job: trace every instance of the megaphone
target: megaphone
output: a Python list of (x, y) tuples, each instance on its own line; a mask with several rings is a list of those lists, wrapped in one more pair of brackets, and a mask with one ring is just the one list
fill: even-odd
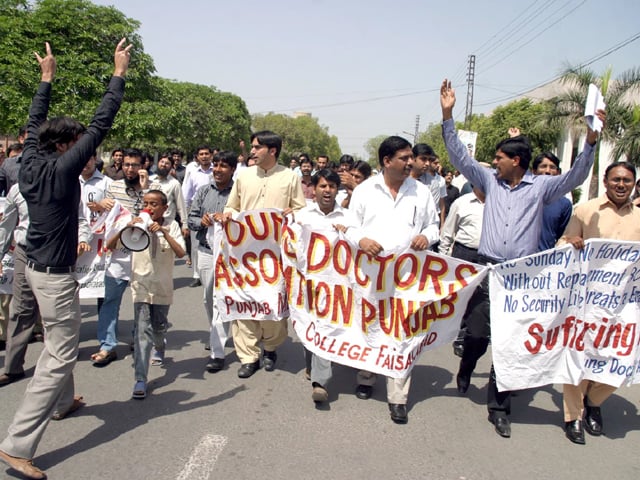
[(142, 210), (139, 216), (142, 220), (142, 222), (127, 226), (121, 231), (120, 238), (124, 247), (132, 251), (137, 252), (143, 251), (149, 247), (151, 239), (148, 231), (148, 227), (152, 222), (151, 218), (147, 210)]

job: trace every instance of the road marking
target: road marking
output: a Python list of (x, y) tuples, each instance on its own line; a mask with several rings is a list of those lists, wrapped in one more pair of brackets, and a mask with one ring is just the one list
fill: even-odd
[(178, 476), (176, 480), (208, 480), (217, 460), (217, 459), (227, 442), (227, 438), (219, 435), (205, 435), (195, 447), (189, 459)]

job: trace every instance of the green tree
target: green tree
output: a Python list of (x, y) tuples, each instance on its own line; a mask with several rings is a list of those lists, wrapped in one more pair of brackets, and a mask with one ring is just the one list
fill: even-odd
[(380, 134), (366, 141), (364, 145), (365, 150), (367, 154), (367, 162), (375, 169), (380, 169), (378, 154), (378, 149), (380, 145), (389, 135)]
[(541, 152), (555, 149), (560, 135), (560, 129), (556, 126), (550, 125), (545, 120), (551, 105), (545, 102), (533, 102), (528, 99), (521, 99), (496, 108), (489, 116), (472, 120), (472, 129), (478, 132), (478, 140), (476, 148), (476, 158), (480, 161), (491, 163), (494, 157), (496, 145), (502, 140), (508, 137), (508, 128), (517, 127), (530, 141), (534, 156)]
[(640, 166), (640, 106), (634, 106), (632, 112), (632, 116), (630, 124), (621, 132), (621, 136), (616, 142), (614, 149), (611, 156), (616, 159), (625, 156), (632, 163), (637, 166)]
[[(558, 96), (551, 101), (552, 106), (548, 113), (547, 118), (549, 122), (577, 133), (586, 131), (586, 126), (583, 119), (586, 99), (589, 85), (593, 83), (601, 89), (606, 106), (607, 120), (602, 134), (604, 138), (614, 144), (614, 155), (629, 154), (629, 159), (638, 163), (638, 149), (640, 129), (637, 125), (637, 121), (639, 114), (635, 113), (631, 98), (632, 94), (637, 92), (640, 85), (640, 69), (636, 68), (626, 71), (612, 81), (612, 70), (608, 69), (600, 76), (588, 69), (580, 69), (568, 68), (560, 79), (567, 88), (566, 93)], [(597, 195), (599, 179), (599, 156), (597, 150), (589, 192), (589, 199), (593, 198)]]
[(281, 114), (270, 113), (265, 115), (254, 115), (252, 119), (253, 131), (270, 130), (281, 136), (283, 140), (283, 145), (280, 157), (280, 162), (287, 165), (290, 157), (298, 155), (303, 152), (308, 153), (313, 159), (319, 155), (328, 155), (331, 160), (337, 162), (341, 155), (337, 137), (329, 134), (328, 128), (319, 124), (316, 118), (309, 116), (301, 116), (296, 118)]
[(0, 52), (0, 133), (14, 133), (25, 123), (30, 103), (39, 81), (39, 67), (32, 51), (44, 52), (44, 41), (49, 41), (57, 60), (58, 70), (52, 97), (51, 115), (68, 115), (87, 123), (92, 116), (113, 71), (113, 53), (118, 42), (123, 36), (134, 45), (133, 58), (128, 74), (126, 101), (133, 102), (150, 96), (152, 74), (155, 70), (151, 57), (144, 53), (141, 38), (136, 32), (140, 23), (128, 18), (113, 7), (97, 6), (86, 0), (38, 0), (32, 5), (26, 1), (2, 0), (0, 4)]
[(440, 162), (443, 168), (448, 169), (452, 168), (448, 158), (448, 153), (445, 147), (442, 135), (442, 128), (440, 123), (430, 123), (424, 132), (419, 133), (416, 143), (425, 143), (432, 147), (440, 159)]
[(153, 151), (161, 151), (176, 147), (188, 152), (194, 151), (198, 145), (205, 144), (222, 149), (237, 151), (239, 139), (247, 139), (250, 133), (250, 116), (243, 100), (235, 95), (219, 91), (215, 88), (186, 82), (177, 82), (155, 77), (152, 82), (154, 93), (153, 100), (147, 99), (133, 103), (125, 103), (114, 126), (113, 134), (107, 145), (111, 147), (118, 145), (127, 145)]

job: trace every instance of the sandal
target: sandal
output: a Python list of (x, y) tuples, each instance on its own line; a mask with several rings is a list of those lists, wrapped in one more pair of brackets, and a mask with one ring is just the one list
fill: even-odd
[(151, 359), (150, 364), (153, 366), (162, 366), (164, 362), (164, 351), (159, 351), (154, 348)]
[(146, 382), (142, 381), (136, 381), (133, 391), (132, 396), (133, 399), (144, 399), (146, 396), (147, 391)]
[(104, 350), (100, 350), (100, 351), (96, 353), (91, 355), (91, 360), (93, 363), (93, 365), (100, 366), (105, 366), (117, 359), (117, 355), (115, 350), (108, 351)]
[(85, 406), (85, 402), (82, 401), (84, 397), (80, 396), (74, 396), (73, 402), (66, 412), (63, 413), (59, 412), (54, 412), (51, 419), (58, 421), (63, 419), (67, 417), (75, 412), (84, 406)]

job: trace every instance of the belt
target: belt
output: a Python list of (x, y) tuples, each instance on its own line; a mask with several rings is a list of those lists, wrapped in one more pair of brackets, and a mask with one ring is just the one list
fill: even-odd
[(37, 264), (31, 260), (27, 260), (27, 267), (35, 271), (43, 273), (54, 274), (64, 274), (73, 273), (75, 269), (75, 266), (51, 267)]
[(477, 248), (472, 248), (462, 244), (456, 241), (455, 243), (454, 241), (454, 245), (466, 251), (472, 252), (477, 254), (478, 250)]
[(479, 264), (490, 265), (502, 263), (504, 262), (504, 260), (499, 259), (482, 254), (479, 254), (478, 258)]

